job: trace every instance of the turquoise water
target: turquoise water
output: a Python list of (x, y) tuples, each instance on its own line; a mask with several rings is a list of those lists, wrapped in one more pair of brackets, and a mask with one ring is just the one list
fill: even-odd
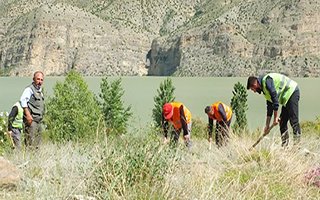
[[(201, 118), (203, 120), (208, 121), (204, 112), (204, 107), (211, 104), (216, 101), (221, 101), (230, 105), (230, 101), (232, 97), (232, 92), (234, 84), (239, 81), (246, 86), (246, 78), (240, 78), (204, 77), (172, 77), (173, 83), (176, 89), (175, 92), (176, 100), (184, 103), (192, 113), (193, 117)], [(138, 128), (144, 126), (152, 121), (151, 116), (154, 103), (153, 99), (156, 94), (160, 84), (166, 77), (122, 77), (122, 86), (125, 91), (123, 99), (125, 105), (131, 105), (134, 115), (130, 125)], [(315, 86), (320, 84), (320, 78), (295, 78), (294, 80), (298, 82), (301, 91), (300, 108), (300, 121), (313, 120), (320, 115), (320, 107), (318, 104), (320, 97), (320, 91)], [(20, 97), (24, 88), (32, 82), (31, 78), (11, 77), (0, 77), (0, 111), (10, 111), (11, 107)], [(263, 127), (266, 113), (266, 107), (264, 97), (248, 90), (248, 101), (249, 109), (247, 113), (249, 128), (254, 129), (259, 127)], [(45, 77), (44, 86), (47, 95), (53, 95), (53, 88), (56, 82), (64, 80), (64, 77)], [(85, 77), (89, 87), (97, 95), (100, 91), (100, 85), (101, 77)], [(116, 77), (109, 77), (110, 81)]]

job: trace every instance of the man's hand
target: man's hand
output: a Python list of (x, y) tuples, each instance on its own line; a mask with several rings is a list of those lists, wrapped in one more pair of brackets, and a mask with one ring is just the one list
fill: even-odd
[(190, 136), (188, 135), (184, 135), (184, 140), (188, 142), (190, 140)]
[(30, 126), (33, 120), (33, 119), (29, 110), (26, 106), (25, 108), (23, 108), (26, 119), (27, 125)]
[(169, 142), (167, 138), (165, 136), (163, 142), (165, 144), (167, 144)]
[(275, 117), (273, 122), (273, 126), (275, 126), (279, 124), (280, 122), (280, 118), (276, 117)]
[(27, 116), (26, 115), (27, 125), (29, 125), (29, 127), (32, 123), (33, 119), (31, 115)]
[(10, 136), (12, 136), (12, 131), (8, 131), (7, 134)]
[(264, 134), (268, 134), (270, 127), (268, 126), (267, 125), (264, 129)]

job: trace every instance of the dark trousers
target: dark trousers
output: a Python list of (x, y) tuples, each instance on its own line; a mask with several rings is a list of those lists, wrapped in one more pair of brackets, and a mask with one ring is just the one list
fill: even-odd
[(280, 129), (282, 142), (282, 146), (287, 146), (289, 141), (289, 136), (287, 123), (290, 121), (290, 124), (293, 130), (293, 131), (295, 142), (299, 142), (300, 141), (301, 131), (299, 121), (299, 105), (300, 93), (299, 89), (296, 89), (289, 99), (286, 105), (287, 106), (283, 106), (281, 111), (280, 118)]
[[(177, 145), (180, 135), (180, 134), (182, 130), (182, 128), (178, 129), (176, 129), (172, 130), (171, 135), (171, 145), (172, 143), (175, 147)], [(189, 135), (191, 138), (191, 129), (192, 123), (190, 123), (192, 122), (188, 123), (186, 129), (187, 127), (187, 131), (183, 133), (184, 137), (185, 135)], [(187, 141), (186, 144), (187, 146), (190, 145)]]
[(215, 141), (217, 146), (220, 147), (227, 144), (229, 137), (229, 130), (231, 122), (231, 118), (230, 120), (226, 122), (222, 121), (218, 122), (217, 120), (216, 124), (216, 128)]
[(26, 147), (33, 147), (38, 148), (41, 142), (42, 126), (40, 122), (38, 122), (32, 121), (31, 125), (29, 126), (25, 124), (25, 143)]
[(15, 148), (18, 150), (21, 148), (20, 140), (21, 138), (21, 133), (22, 129), (16, 128), (12, 128), (12, 139), (14, 143)]

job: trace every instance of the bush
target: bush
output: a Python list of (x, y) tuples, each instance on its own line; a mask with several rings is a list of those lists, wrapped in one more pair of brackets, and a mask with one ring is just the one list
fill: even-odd
[(165, 103), (171, 102), (175, 100), (174, 93), (175, 88), (172, 83), (172, 79), (168, 78), (161, 83), (159, 89), (157, 89), (157, 96), (154, 97), (154, 107), (152, 111), (152, 117), (154, 121), (156, 127), (161, 128), (162, 124), (162, 108)]
[(199, 118), (193, 118), (192, 121), (191, 138), (203, 138), (201, 139), (206, 138), (206, 140), (208, 136), (207, 127), (207, 123), (203, 121)]
[(96, 99), (93, 93), (89, 91), (88, 86), (80, 74), (74, 71), (69, 71), (63, 83), (57, 83), (54, 87), (54, 92), (53, 97), (49, 97), (46, 104), (47, 110), (45, 117), (45, 122), (47, 126), (49, 134), (49, 138), (55, 141), (74, 140), (86, 140), (95, 136), (95, 132), (98, 128), (99, 121), (101, 117), (101, 113)]
[(12, 141), (9, 140), (12, 140), (8, 137), (7, 133), (8, 127), (8, 113), (6, 112), (1, 112), (0, 115), (0, 154), (5, 153), (3, 152), (12, 148)]
[(239, 82), (237, 82), (234, 86), (234, 90), (232, 91), (233, 95), (233, 96), (231, 100), (231, 105), (233, 112), (234, 113), (235, 113), (236, 118), (235, 122), (233, 126), (233, 129), (235, 133), (247, 132), (248, 127), (247, 129), (248, 124), (247, 122), (246, 111), (248, 110), (247, 99), (248, 94), (247, 93), (245, 86), (244, 86)]
[(317, 135), (318, 136), (320, 136), (320, 117), (317, 117), (315, 121), (306, 121), (301, 123), (301, 128), (303, 133), (307, 133), (309, 134), (313, 133)]
[(164, 190), (165, 176), (166, 174), (171, 173), (176, 169), (177, 160), (176, 155), (172, 150), (166, 146), (162, 145), (161, 141), (153, 134), (144, 134), (142, 135), (126, 135), (122, 137), (116, 136), (108, 142), (108, 146), (102, 147), (101, 155), (97, 155), (102, 159), (97, 164), (97, 166), (89, 183), (88, 194), (98, 199), (165, 199), (166, 191)]
[(108, 81), (107, 77), (102, 80), (100, 86), (101, 92), (99, 95), (102, 100), (100, 103), (101, 109), (104, 117), (105, 125), (108, 130), (113, 133), (122, 134), (127, 131), (128, 121), (132, 114), (131, 109), (131, 105), (125, 108), (122, 99), (121, 101), (124, 91), (121, 86), (121, 80), (120, 78), (110, 83)]

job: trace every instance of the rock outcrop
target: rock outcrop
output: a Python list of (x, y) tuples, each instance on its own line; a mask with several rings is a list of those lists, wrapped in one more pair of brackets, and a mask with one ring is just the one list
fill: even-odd
[(282, 72), (291, 76), (316, 77), (320, 74), (319, 44), (320, 34), (320, 7), (317, 0), (277, 0), (273, 1), (259, 0), (218, 0), (214, 1), (200, 0), (183, 1), (179, 0), (165, 0), (143, 1), (133, 0), (111, 1), (49, 0), (45, 1), (35, 0), (17, 0), (0, 1), (0, 75), (21, 76), (29, 76), (36, 70), (42, 70), (47, 75), (65, 75), (69, 70), (74, 69), (88, 76), (94, 75), (113, 76), (157, 75), (194, 76), (244, 76), (272, 71)]
[(156, 39), (152, 42), (151, 59), (149, 74), (153, 75), (200, 76), (245, 76), (255, 74), (259, 74), (271, 71), (281, 72), (293, 76), (307, 77), (320, 75), (320, 48), (319, 44), (320, 34), (320, 6), (313, 0), (280, 1), (268, 1), (254, 0), (250, 1), (229, 1), (229, 5), (222, 6), (217, 4), (214, 9), (231, 7), (215, 18), (205, 10), (198, 20), (193, 22), (195, 24), (202, 24), (200, 26), (180, 31), (173, 36), (168, 36)]
[(0, 190), (1, 188), (10, 189), (15, 188), (20, 180), (21, 176), (21, 174), (17, 167), (11, 163), (7, 160), (2, 157), (0, 157)]

